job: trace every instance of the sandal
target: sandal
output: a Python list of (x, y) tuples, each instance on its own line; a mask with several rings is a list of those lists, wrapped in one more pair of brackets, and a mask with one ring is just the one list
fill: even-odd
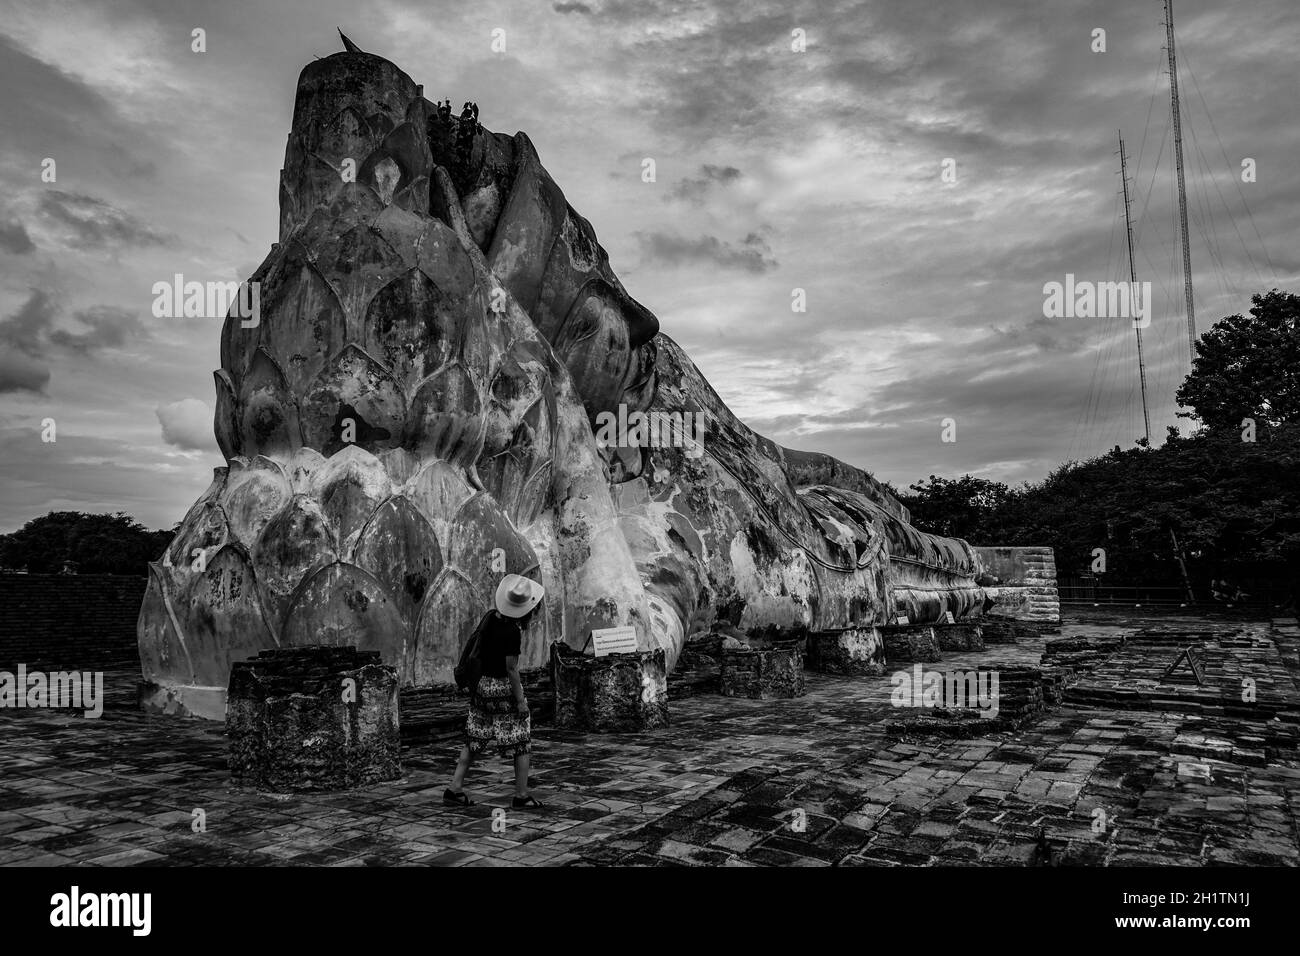
[(512, 798), (512, 808), (517, 810), (522, 809), (545, 809), (545, 805), (536, 800), (533, 796), (521, 797), (516, 796)]
[(459, 792), (454, 792), (449, 788), (444, 791), (443, 798), (443, 803), (447, 805), (452, 805), (465, 807), (472, 806), (473, 802), (463, 791)]

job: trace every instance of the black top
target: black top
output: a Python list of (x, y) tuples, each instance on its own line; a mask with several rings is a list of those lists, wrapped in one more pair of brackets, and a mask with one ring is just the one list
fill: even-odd
[(507, 678), (506, 657), (517, 656), (521, 653), (521, 628), (516, 620), (502, 615), (494, 610), (488, 613), (483, 623), (480, 638), (480, 656), (483, 667), (483, 675), (503, 679)]

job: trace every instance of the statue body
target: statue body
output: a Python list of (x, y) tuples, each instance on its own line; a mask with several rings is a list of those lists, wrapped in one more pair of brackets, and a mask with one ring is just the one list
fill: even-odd
[[(522, 666), (543, 667), (552, 639), (581, 648), (593, 627), (633, 626), (641, 649), (664, 648), (671, 666), (688, 637), (724, 624), (743, 630), (806, 627), (813, 630), (968, 615), (982, 603), (979, 559), (964, 541), (926, 535), (872, 476), (829, 457), (784, 449), (740, 423), (651, 313), (625, 292), (588, 222), (569, 206), (525, 134), (495, 134), (479, 125), (476, 108), (456, 118), (389, 61), (353, 49), (311, 63), (301, 74), (280, 189), (280, 240), (250, 280), (260, 283), (261, 321), (225, 320), (216, 385), (215, 433), (226, 460), (151, 573), (138, 627), (147, 706), (220, 719), (231, 662), (277, 646), (328, 642), (378, 650), (407, 686), (449, 683), (459, 650), (504, 573), (522, 573), (546, 585), (542, 626), (531, 628)], [(597, 443), (597, 421), (636, 413), (696, 424), (648, 441), (644, 433)]]

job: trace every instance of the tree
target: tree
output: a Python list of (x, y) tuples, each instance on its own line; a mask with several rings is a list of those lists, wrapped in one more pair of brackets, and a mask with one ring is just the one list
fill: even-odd
[(1241, 430), (1243, 418), (1253, 419), (1260, 430), (1286, 423), (1300, 423), (1300, 296), (1275, 290), (1253, 296), (1249, 316), (1233, 315), (1220, 320), (1198, 339), (1193, 368), (1176, 394), (1179, 405), (1193, 410), (1179, 415), (1199, 420), (1211, 429)]
[(910, 485), (912, 495), (900, 496), (912, 515), (913, 522), (919, 527), (939, 535), (962, 538), (977, 544), (993, 543), (999, 536), (1000, 526), (1006, 522), (1008, 508), (1015, 494), (1007, 485), (967, 474), (956, 480), (930, 475), (929, 479)]
[(1174, 531), (1200, 597), (1208, 596), (1205, 585), (1213, 577), (1230, 577), (1250, 591), (1257, 585), (1279, 587), (1300, 580), (1300, 484), (1294, 477), (1300, 470), (1300, 425), (1283, 423), (1255, 442), (1243, 441), (1237, 429), (1210, 429), (1185, 439), (1174, 428), (1161, 448), (1116, 448), (1092, 460), (1062, 464), (1043, 481), (1014, 490), (968, 475), (956, 480), (937, 478), (911, 486), (918, 494), (906, 500), (919, 527), (938, 533), (963, 537), (976, 546), (1049, 546), (1055, 549), (1058, 572), (1065, 577), (1091, 569), (1098, 548), (1105, 552), (1105, 573), (1114, 583), (1179, 585), (1181, 578), (1170, 533)]
[(174, 531), (150, 531), (125, 514), (99, 515), (76, 512), (51, 512), (44, 516), (33, 519), (16, 532), (0, 536), (0, 566), (11, 569), (25, 569), (32, 573), (60, 573), (66, 562), (75, 562), (77, 573), (94, 574), (143, 575), (147, 573), (147, 563), (158, 558), (173, 538)]

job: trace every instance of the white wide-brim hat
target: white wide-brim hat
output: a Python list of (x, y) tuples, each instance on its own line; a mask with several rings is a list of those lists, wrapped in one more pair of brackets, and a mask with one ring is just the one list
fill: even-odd
[(542, 585), (524, 576), (509, 574), (500, 581), (495, 594), (495, 606), (497, 611), (506, 617), (519, 618), (533, 610), (542, 599), (545, 593)]

